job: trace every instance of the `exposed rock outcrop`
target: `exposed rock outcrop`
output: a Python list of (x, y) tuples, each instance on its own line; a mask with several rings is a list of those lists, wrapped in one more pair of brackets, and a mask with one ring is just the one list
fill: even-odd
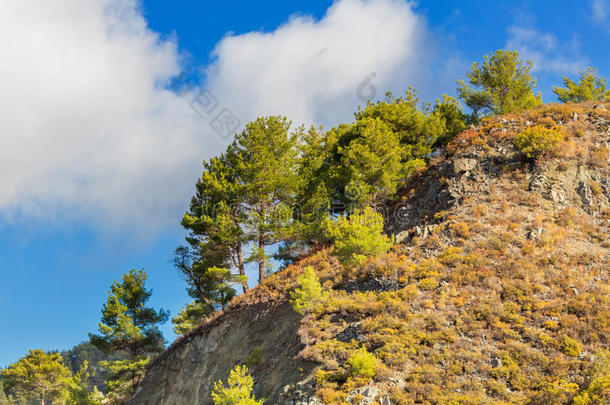
[(260, 349), (262, 362), (255, 366), (256, 380), (254, 391), (258, 398), (266, 398), (270, 404), (313, 404), (317, 402), (308, 402), (314, 391), (310, 384), (298, 382), (305, 380), (312, 365), (298, 359), (298, 354), (302, 347), (297, 331), (299, 326), (299, 317), (286, 302), (282, 304), (260, 304), (231, 310), (229, 314), (224, 314), (173, 344), (168, 350), (149, 365), (147, 375), (130, 404), (137, 405), (200, 405), (212, 403), (211, 394), (214, 382), (226, 379), (229, 370), (235, 365), (243, 363), (255, 347)]

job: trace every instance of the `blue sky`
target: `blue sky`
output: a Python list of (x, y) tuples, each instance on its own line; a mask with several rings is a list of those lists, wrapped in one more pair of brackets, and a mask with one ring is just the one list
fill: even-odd
[[(432, 101), (444, 93), (455, 94), (455, 80), (473, 63), (492, 50), (510, 47), (533, 59), (544, 101), (556, 101), (550, 87), (561, 84), (561, 75), (577, 76), (577, 70), (596, 65), (602, 74), (610, 75), (610, 1), (421, 1), (411, 5), (401, 0), (284, 1), (251, 2), (235, 1), (213, 2), (143, 0), (140, 5), (131, 0), (49, 1), (48, 6), (29, 0), (0, 5), (0, 35), (7, 39), (0, 48), (9, 64), (0, 64), (1, 107), (5, 114), (0, 129), (0, 368), (35, 348), (64, 350), (86, 339), (88, 332), (95, 331), (109, 285), (131, 268), (146, 268), (153, 291), (152, 305), (176, 312), (188, 301), (183, 282), (171, 265), (172, 252), (184, 236), (178, 224), (195, 184), (201, 161), (221, 151), (228, 141), (209, 130), (212, 116), (198, 115), (189, 104), (204, 87), (243, 123), (261, 114), (284, 114), (298, 122), (331, 125), (348, 120), (360, 101), (355, 89), (374, 72), (372, 82), (379, 98), (387, 89), (399, 94), (409, 85), (415, 86), (425, 100)], [(183, 70), (195, 81), (192, 93), (180, 95), (167, 91), (167, 84)], [(170, 342), (174, 338), (169, 321), (162, 329)]]

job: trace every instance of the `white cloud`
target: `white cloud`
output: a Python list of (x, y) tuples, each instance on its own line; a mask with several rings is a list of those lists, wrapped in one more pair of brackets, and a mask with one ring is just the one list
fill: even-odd
[(592, 0), (592, 17), (594, 21), (598, 23), (602, 23), (606, 21), (608, 16), (608, 10), (610, 7), (610, 1), (606, 0)]
[(208, 70), (209, 86), (215, 93), (226, 95), (239, 114), (247, 117), (269, 114), (285, 114), (299, 122), (335, 123), (341, 120), (349, 119), (356, 106), (363, 103), (356, 95), (360, 84), (374, 73), (372, 82), (380, 94), (387, 89), (415, 80), (429, 52), (424, 47), (427, 40), (423, 22), (404, 1), (380, 0), (376, 1), (344, 0), (334, 4), (319, 22), (309, 17), (294, 17), (287, 23), (270, 33), (258, 32), (223, 38), (214, 51), (215, 60)]
[(533, 71), (538, 72), (547, 72), (565, 74), (571, 74), (576, 73), (586, 67), (589, 60), (585, 57), (578, 54), (578, 43), (574, 40), (569, 43), (561, 43), (555, 35), (549, 33), (541, 32), (533, 28), (529, 28), (517, 26), (511, 26), (508, 29), (509, 38), (505, 47), (519, 51), (521, 58), (531, 60), (534, 64)]
[[(70, 217), (99, 224), (146, 223), (154, 225), (175, 224), (191, 194), (201, 161), (217, 153), (227, 144), (208, 127), (210, 117), (201, 118), (189, 107), (190, 97), (181, 97), (160, 86), (180, 71), (180, 57), (175, 39), (162, 39), (148, 28), (135, 0), (4, 0), (0, 5), (0, 87), (0, 107), (3, 117), (0, 121), (0, 216)], [(298, 15), (272, 32), (256, 32), (223, 38), (217, 45), (212, 63), (206, 69), (206, 85), (222, 106), (227, 107), (244, 123), (260, 115), (283, 114), (300, 123), (332, 124), (349, 119), (357, 104), (364, 104), (357, 95), (357, 87), (374, 72), (372, 80), (379, 98), (386, 89), (402, 90), (409, 84), (431, 83), (435, 91), (442, 84), (429, 69), (427, 61), (437, 56), (424, 23), (404, 0), (342, 0), (335, 3), (321, 20)]]
[(0, 4), (0, 53), (2, 57), (0, 64), (0, 108), (3, 117), (0, 121), (0, 209), (5, 216), (20, 215), (47, 218), (56, 216), (90, 220), (99, 224), (122, 222), (129, 218), (150, 216), (164, 220), (186, 201), (185, 191), (190, 188), (202, 157), (218, 150), (221, 142), (217, 138), (203, 139), (200, 129), (201, 124), (189, 109), (188, 102), (158, 85), (179, 71), (179, 58), (174, 41), (161, 39), (147, 27), (134, 1), (88, 0), (7, 0)]

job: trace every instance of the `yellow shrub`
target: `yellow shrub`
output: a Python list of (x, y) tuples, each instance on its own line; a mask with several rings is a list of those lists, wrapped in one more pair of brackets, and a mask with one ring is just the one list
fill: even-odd
[(514, 139), (514, 143), (526, 156), (531, 158), (553, 149), (563, 138), (562, 134), (555, 130), (546, 128), (545, 126), (536, 126), (527, 129), (518, 134)]
[(365, 347), (362, 347), (357, 351), (348, 359), (348, 363), (351, 367), (353, 376), (361, 378), (368, 381), (367, 382), (375, 376), (375, 369), (377, 365), (378, 361), (376, 357), (372, 354), (367, 351)]
[(581, 343), (574, 339), (573, 339), (566, 335), (564, 335), (561, 344), (561, 348), (564, 353), (569, 356), (577, 356), (581, 353), (582, 349)]
[(421, 279), (418, 284), (419, 288), (423, 290), (431, 290), (435, 289), (438, 285), (438, 280), (434, 277), (428, 277)]

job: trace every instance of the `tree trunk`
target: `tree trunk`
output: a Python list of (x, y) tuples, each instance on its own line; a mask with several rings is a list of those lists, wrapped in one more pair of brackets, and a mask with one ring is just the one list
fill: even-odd
[(239, 273), (243, 278), (242, 285), (243, 291), (245, 294), (248, 290), (248, 283), (246, 278), (245, 269), (243, 260), (242, 247), (240, 242), (237, 249), (238, 257), (238, 267)]
[(41, 397), (41, 405), (45, 405), (45, 397), (43, 394)]
[(259, 235), (258, 245), (259, 253), (258, 261), (259, 269), (259, 283), (260, 285), (265, 278), (265, 259), (262, 254), (263, 252), (264, 254), (264, 233), (260, 232)]
[(258, 225), (258, 252), (259, 280), (259, 286), (265, 278), (265, 260), (264, 256), (265, 238), (265, 219), (267, 211), (267, 206), (265, 202), (262, 202), (258, 208), (258, 212), (259, 216), (258, 221), (260, 221)]

